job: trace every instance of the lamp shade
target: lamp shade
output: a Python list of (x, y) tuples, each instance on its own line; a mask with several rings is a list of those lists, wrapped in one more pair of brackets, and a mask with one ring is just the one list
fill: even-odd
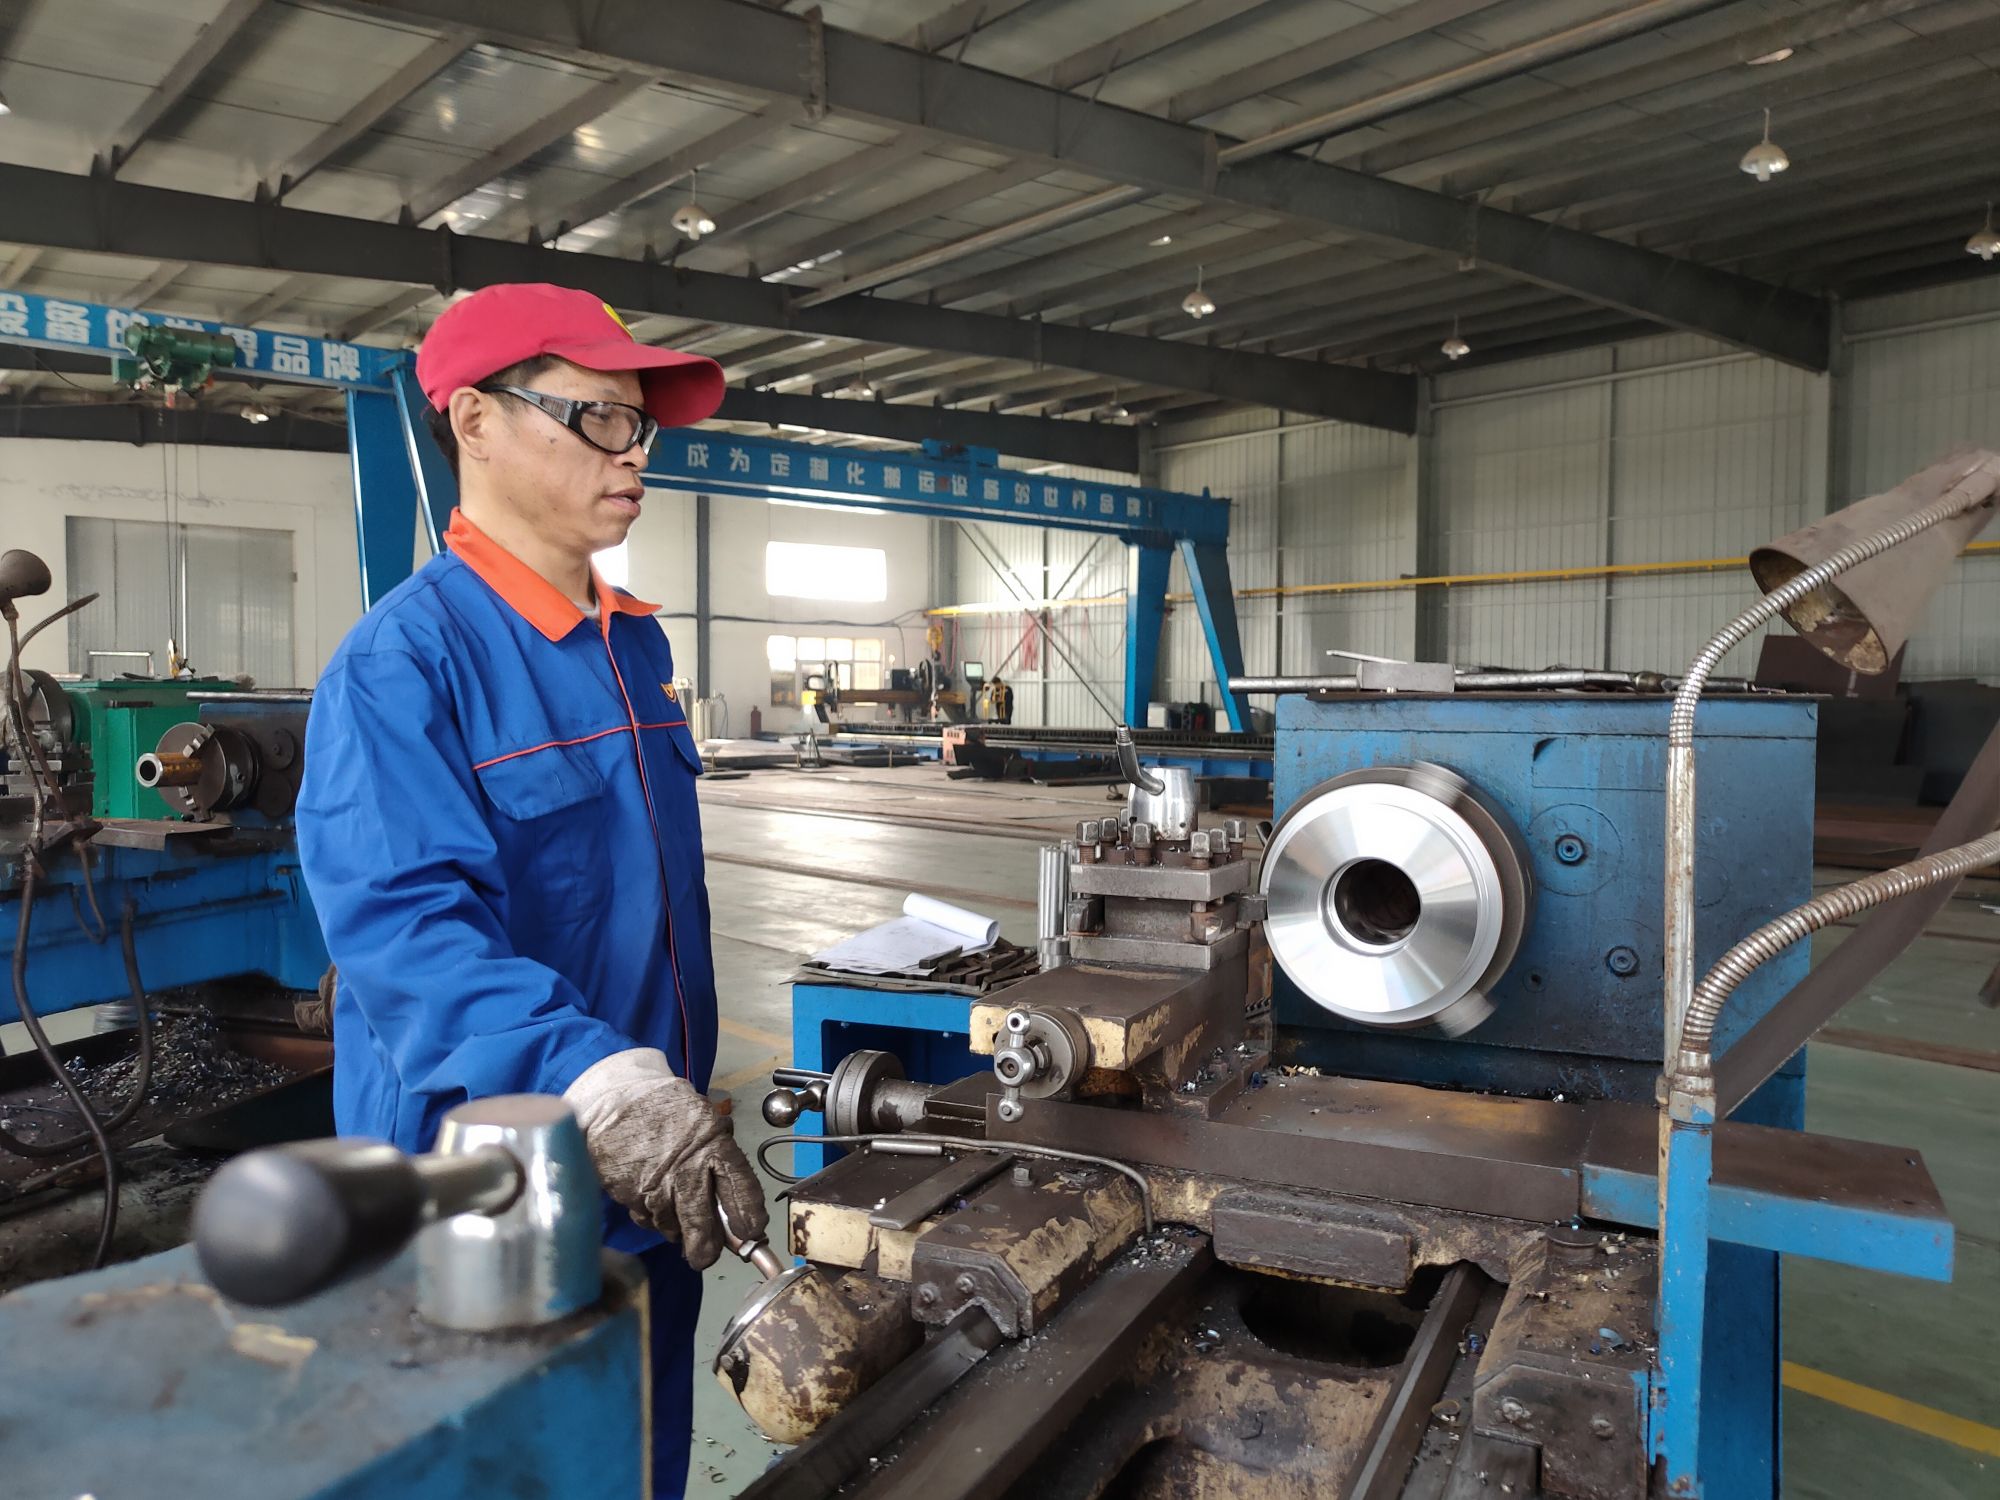
[(2000, 487), (2000, 453), (1964, 445), (1888, 491), (1866, 498), (1752, 552), (1748, 565), (1759, 587), (1768, 593), (1848, 545), (1896, 523), (1955, 492), (1971, 507), (1843, 572), (1785, 609), (1785, 617), (1799, 634), (1827, 656), (1853, 670), (1871, 675), (1885, 671), (1922, 617), (1934, 590), (1947, 576), (1953, 559), (2000, 511), (1994, 495)]

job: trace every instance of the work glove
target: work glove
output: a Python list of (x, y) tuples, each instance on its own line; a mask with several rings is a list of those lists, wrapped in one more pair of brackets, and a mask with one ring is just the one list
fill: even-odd
[(715, 1263), (725, 1245), (718, 1201), (738, 1239), (761, 1240), (769, 1224), (763, 1191), (749, 1162), (733, 1138), (733, 1124), (685, 1080), (674, 1075), (662, 1051), (636, 1047), (604, 1058), (581, 1074), (562, 1096), (577, 1117), (604, 1188), (631, 1213), (634, 1222), (679, 1242), (688, 1264), (699, 1271)]

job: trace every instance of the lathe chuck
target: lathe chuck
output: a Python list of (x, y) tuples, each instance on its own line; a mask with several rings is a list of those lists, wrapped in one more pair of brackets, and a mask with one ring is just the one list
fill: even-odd
[(1518, 949), (1532, 901), (1532, 881), (1519, 838), (1503, 816), (1463, 778), (1439, 765), (1421, 764), (1360, 769), (1322, 783), (1296, 802), (1272, 832), (1260, 884), (1268, 903), (1267, 937), (1274, 957), (1298, 988), (1322, 1008), (1349, 1021), (1376, 1028), (1437, 1027), (1452, 1035), (1469, 1031), (1493, 1011), (1488, 993)]

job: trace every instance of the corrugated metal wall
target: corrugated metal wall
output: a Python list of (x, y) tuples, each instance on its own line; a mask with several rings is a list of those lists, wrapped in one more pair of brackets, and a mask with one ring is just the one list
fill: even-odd
[[(1734, 557), (1847, 501), (1891, 486), (1960, 441), (2000, 445), (2000, 282), (1990, 279), (1848, 305), (1838, 373), (1818, 377), (1687, 334), (1444, 375), (1434, 382), (1427, 435), (1421, 439), (1246, 411), (1162, 431), (1152, 482), (1169, 489), (1217, 494), (1233, 501), (1230, 556), (1248, 672), (1340, 671), (1332, 650), (1521, 667), (1561, 665), (1675, 671), (1753, 595), (1742, 570), (1611, 575), (1418, 589), (1301, 592), (1314, 585), (1408, 577), (1596, 569)], [(1017, 679), (1022, 722), (1094, 723), (1121, 700), (1122, 606), (1057, 611), (1059, 637), (1082, 672), (1050, 653)], [(1960, 560), (1905, 660), (1907, 677), (2000, 677), (2000, 553)], [(1125, 586), (1122, 548), (1092, 545), (1078, 534), (988, 525), (979, 529), (1026, 597), (1112, 595)], [(1171, 604), (1155, 697), (1217, 701), (1210, 664), (1193, 607)], [(1022, 615), (964, 621), (965, 654), (993, 666), (1023, 635)], [(1010, 597), (988, 564), (960, 536), (955, 562), (962, 601)], [(1754, 670), (1755, 642), (1732, 654), (1726, 671)], [(1171, 591), (1187, 592), (1177, 561)]]
[[(1848, 367), (1840, 413), (1844, 439), (1836, 496), (1844, 502), (1889, 487), (1961, 441), (2000, 446), (2000, 285), (1991, 278), (1856, 304), (1847, 311)], [(1974, 677), (2000, 682), (2000, 552), (1960, 559), (1907, 650), (1903, 675), (1926, 678)], [(1986, 531), (1985, 540), (2000, 540), (2000, 524)]]

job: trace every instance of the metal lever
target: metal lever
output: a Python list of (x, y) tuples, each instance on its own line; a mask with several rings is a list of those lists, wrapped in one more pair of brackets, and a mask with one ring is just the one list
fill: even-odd
[(19, 618), (14, 604), (18, 599), (45, 594), (52, 585), (52, 575), (46, 563), (35, 554), (21, 549), (10, 549), (0, 557), (0, 616), (10, 621)]
[(1166, 783), (1162, 778), (1149, 772), (1141, 765), (1129, 726), (1121, 723), (1115, 727), (1114, 744), (1121, 774), (1126, 781), (1148, 794), (1158, 796), (1166, 791)]
[(424, 1225), (460, 1213), (498, 1214), (518, 1197), (524, 1180), (520, 1164), (510, 1151), (494, 1145), (459, 1156), (410, 1156), (382, 1142), (323, 1140), (249, 1152), (226, 1163), (197, 1199), (192, 1236), (204, 1274), (224, 1296), (259, 1307), (294, 1303), (382, 1265), (402, 1249)]
[(753, 1266), (767, 1281), (783, 1275), (789, 1268), (764, 1239), (748, 1239), (737, 1234), (730, 1222), (726, 1208), (718, 1197), (716, 1204), (717, 1215), (726, 1245), (733, 1254)]

